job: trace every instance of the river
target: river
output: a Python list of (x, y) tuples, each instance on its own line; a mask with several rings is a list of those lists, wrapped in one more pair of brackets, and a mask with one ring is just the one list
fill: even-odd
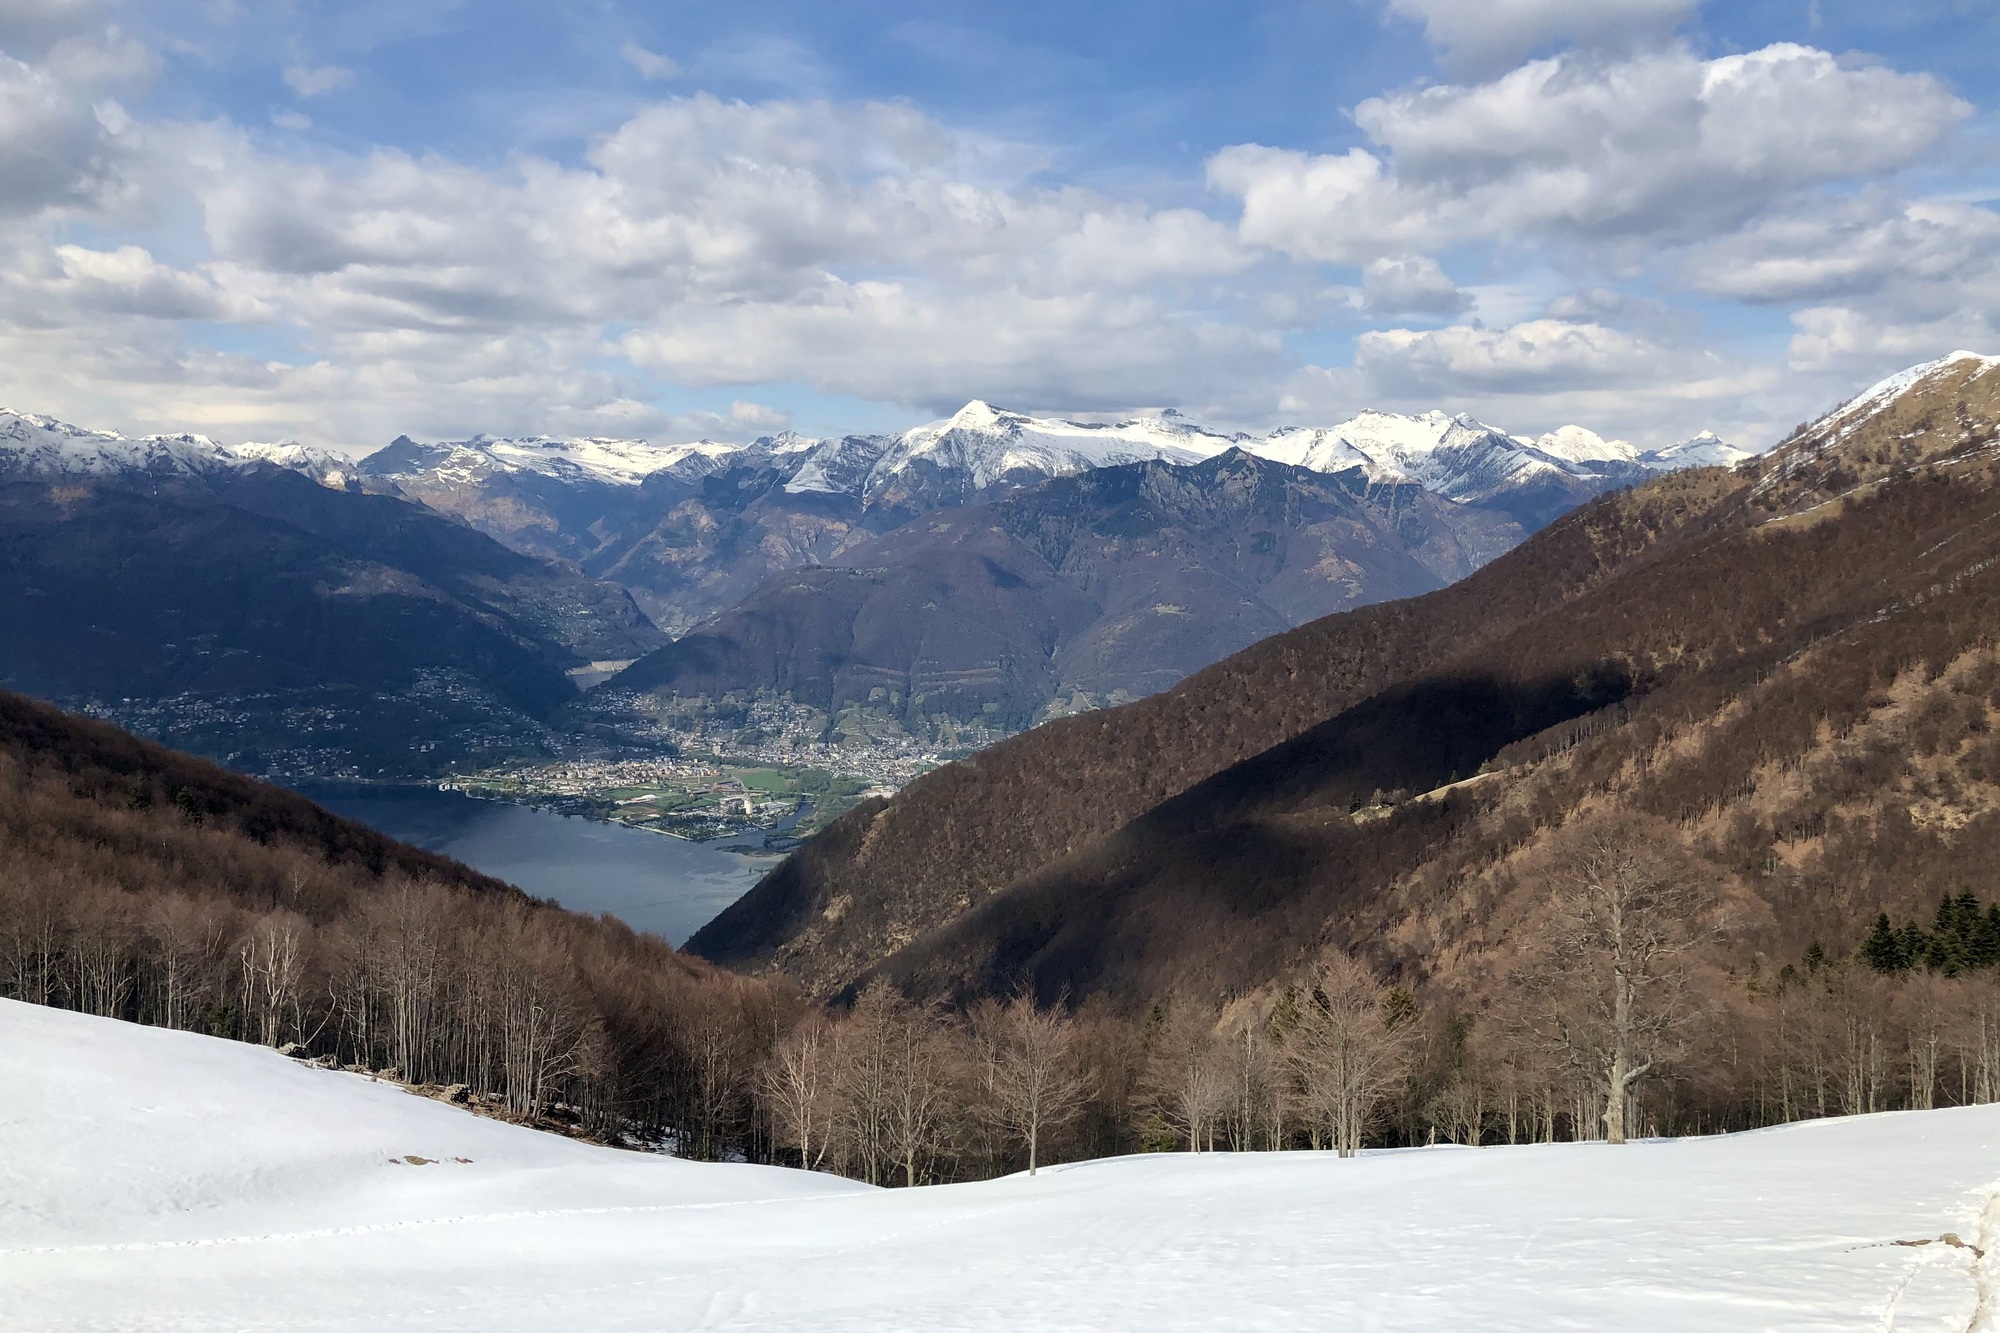
[[(293, 784), (296, 789), (330, 811), (366, 824), (402, 841), (456, 858), (475, 869), (577, 911), (613, 914), (637, 930), (660, 934), (677, 946), (747, 890), (777, 859), (775, 855), (752, 856), (620, 825), (487, 800), (422, 785), (390, 785), (312, 781)], [(729, 840), (732, 847), (754, 842), (754, 836)]]

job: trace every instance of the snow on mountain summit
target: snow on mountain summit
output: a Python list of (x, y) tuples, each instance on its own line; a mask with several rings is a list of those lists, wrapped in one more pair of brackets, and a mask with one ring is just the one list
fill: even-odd
[(1111, 422), (1083, 421), (1013, 412), (976, 398), (950, 416), (897, 433), (814, 438), (789, 431), (743, 443), (700, 441), (664, 445), (637, 438), (480, 435), (425, 444), (405, 436), (359, 461), (299, 443), (223, 446), (201, 435), (129, 437), (28, 414), (0, 413), (0, 471), (38, 475), (199, 474), (261, 462), (284, 467), (339, 488), (367, 478), (424, 479), (437, 486), (478, 486), (500, 477), (533, 475), (571, 486), (634, 487), (663, 472), (686, 482), (738, 464), (778, 469), (790, 494), (850, 495), (865, 500), (916, 486), (942, 498), (968, 496), (1004, 481), (1029, 481), (1137, 462), (1197, 463), (1235, 448), (1275, 462), (1331, 473), (1360, 469), (1372, 483), (1415, 482), (1449, 499), (1478, 501), (1540, 479), (1602, 481), (1661, 469), (1737, 461), (1747, 456), (1709, 435), (1647, 455), (1575, 424), (1529, 439), (1510, 435), (1467, 415), (1432, 411), (1411, 416), (1369, 409), (1331, 427), (1287, 426), (1259, 435), (1212, 430), (1170, 409)]
[(1529, 442), (1539, 451), (1557, 458), (1579, 463), (1602, 462), (1633, 462), (1639, 458), (1639, 451), (1625, 440), (1607, 440), (1586, 428), (1572, 424), (1544, 434)]
[(0, 472), (63, 476), (103, 476), (137, 472), (156, 474), (200, 474), (235, 465), (235, 455), (208, 437), (196, 434), (152, 435), (133, 439), (117, 432), (89, 430), (46, 416), (0, 410)]

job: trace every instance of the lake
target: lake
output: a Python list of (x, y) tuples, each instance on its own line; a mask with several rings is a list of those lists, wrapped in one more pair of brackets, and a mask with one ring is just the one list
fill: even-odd
[[(579, 912), (610, 912), (636, 929), (660, 934), (677, 946), (746, 891), (777, 859), (775, 855), (749, 856), (656, 833), (418, 786), (314, 781), (294, 783), (295, 789), (334, 813), (365, 823), (392, 837), (457, 859), (476, 869)], [(755, 843), (758, 834), (730, 840), (731, 847)]]

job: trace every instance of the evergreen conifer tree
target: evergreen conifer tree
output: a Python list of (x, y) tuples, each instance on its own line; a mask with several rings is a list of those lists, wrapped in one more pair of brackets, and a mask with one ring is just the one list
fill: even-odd
[(1901, 936), (1892, 928), (1887, 913), (1880, 913), (1873, 929), (1861, 948), (1861, 957), (1873, 970), (1884, 973), (1898, 972), (1907, 966), (1904, 956)]

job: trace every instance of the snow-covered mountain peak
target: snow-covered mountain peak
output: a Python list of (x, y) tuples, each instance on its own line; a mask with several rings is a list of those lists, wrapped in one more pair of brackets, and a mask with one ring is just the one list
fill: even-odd
[(329, 488), (343, 489), (358, 480), (360, 474), (354, 460), (321, 448), (290, 441), (273, 443), (252, 442), (232, 447), (229, 452), (244, 464), (266, 463), (300, 473)]
[(38, 414), (0, 411), (0, 470), (54, 476), (104, 476), (140, 472), (162, 475), (182, 474), (197, 475), (236, 465), (235, 455), (211, 439), (194, 433), (129, 437), (114, 431), (96, 431)]
[(1571, 424), (1546, 433), (1529, 442), (1541, 452), (1563, 460), (1580, 463), (1601, 462), (1631, 462), (1639, 459), (1639, 451), (1627, 441), (1606, 439), (1585, 427)]
[(1407, 482), (1412, 479), (1391, 464), (1379, 460), (1357, 447), (1335, 429), (1293, 426), (1281, 428), (1262, 439), (1250, 441), (1240, 446), (1249, 452), (1272, 461), (1322, 472), (1335, 473), (1361, 468), (1373, 482)]
[(1025, 415), (1001, 411), (983, 400), (973, 399), (939, 425), (944, 430), (961, 429), (985, 431), (1019, 429), (1033, 420)]
[(1726, 443), (1711, 432), (1704, 431), (1686, 440), (1640, 456), (1642, 460), (1652, 466), (1670, 469), (1718, 466), (1734, 466), (1754, 456), (1751, 452)]
[(502, 466), (559, 477), (573, 477), (618, 485), (636, 485), (646, 476), (678, 463), (697, 447), (692, 445), (659, 446), (645, 440), (599, 437), (540, 436), (520, 438), (503, 438), (481, 434), (459, 443), (459, 447), (483, 454)]

